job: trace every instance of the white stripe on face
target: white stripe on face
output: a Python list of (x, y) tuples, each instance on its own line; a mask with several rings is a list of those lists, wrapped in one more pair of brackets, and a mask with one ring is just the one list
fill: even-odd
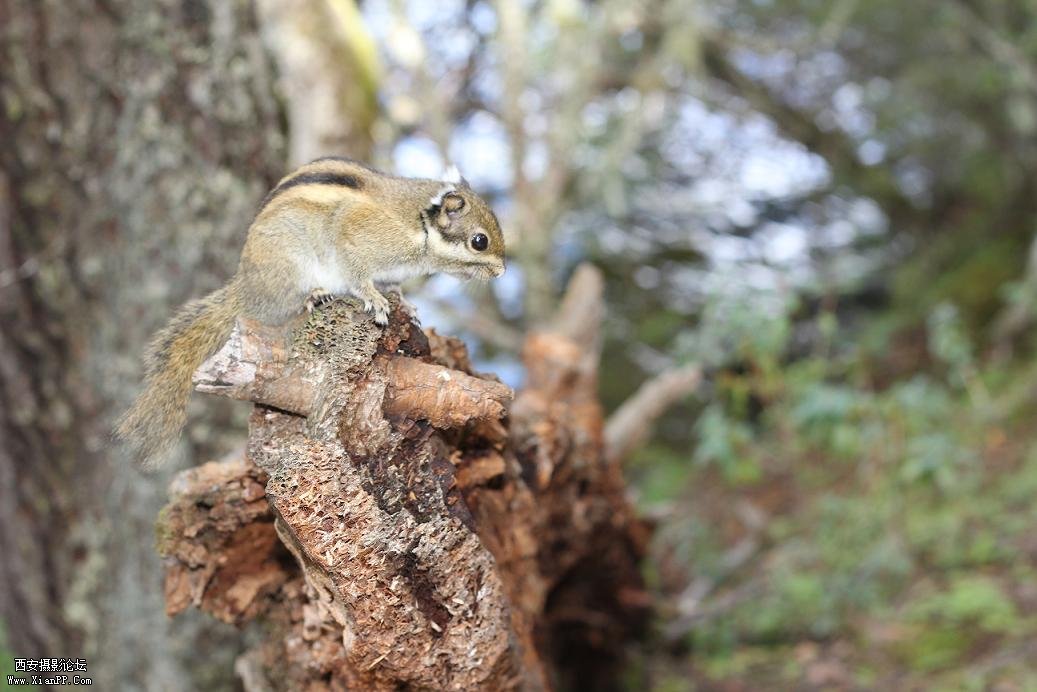
[(476, 259), (468, 249), (464, 241), (456, 242), (448, 242), (437, 229), (431, 229), (428, 234), (428, 245), (430, 254), (440, 258), (455, 261), (462, 263), (466, 263)]

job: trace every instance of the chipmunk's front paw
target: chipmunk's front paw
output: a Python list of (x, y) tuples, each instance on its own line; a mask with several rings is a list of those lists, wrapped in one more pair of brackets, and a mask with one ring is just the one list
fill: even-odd
[(390, 309), (390, 305), (387, 299), (380, 294), (370, 300), (365, 300), (364, 307), (365, 311), (373, 313), (375, 323), (381, 326), (386, 326), (388, 323), (388, 314)]
[(317, 308), (334, 300), (335, 295), (323, 289), (318, 288), (312, 291), (306, 300), (304, 306), (307, 313), (311, 313)]
[(413, 323), (419, 326), (421, 325), (418, 315), (418, 311), (416, 306), (404, 297), (402, 292), (399, 294), (401, 307), (410, 315), (410, 318)]

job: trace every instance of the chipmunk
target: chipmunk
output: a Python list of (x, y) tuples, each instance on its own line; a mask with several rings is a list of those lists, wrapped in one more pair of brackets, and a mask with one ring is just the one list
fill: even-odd
[(309, 310), (339, 295), (351, 294), (361, 299), (378, 325), (388, 324), (389, 303), (374, 282), (398, 283), (408, 278), (440, 272), (466, 279), (498, 277), (505, 271), (504, 241), (500, 225), (492, 210), (454, 170), (442, 180), (393, 177), (346, 158), (326, 157), (304, 165), (282, 179), (266, 196), (249, 228), (236, 274), (225, 286), (182, 307), (153, 339), (145, 354), (145, 387), (117, 424), (114, 434), (127, 443), (135, 457), (146, 467), (156, 467), (165, 460), (184, 427), (193, 371), (225, 343), (238, 315), (271, 325), (282, 324), (303, 309)]

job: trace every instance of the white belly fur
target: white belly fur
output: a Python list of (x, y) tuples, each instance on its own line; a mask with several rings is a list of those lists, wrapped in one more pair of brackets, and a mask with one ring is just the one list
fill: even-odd
[[(321, 256), (311, 256), (309, 260), (301, 264), (300, 273), (306, 286), (304, 290), (308, 292), (317, 289), (322, 289), (334, 295), (345, 295), (354, 293), (357, 287), (355, 281), (337, 261), (334, 253), (330, 252)], [(375, 282), (394, 284), (401, 283), (409, 279), (430, 273), (428, 266), (423, 263), (407, 263), (388, 268), (376, 273), (372, 278)]]
[(342, 270), (333, 253), (322, 257), (313, 257), (299, 267), (301, 275), (308, 286), (305, 290), (310, 291), (317, 289), (322, 289), (334, 295), (344, 295), (353, 291), (354, 284)]
[(376, 273), (374, 277), (374, 281), (385, 283), (401, 283), (411, 278), (425, 275), (429, 273), (427, 266), (420, 264), (413, 264), (409, 263), (400, 265)]

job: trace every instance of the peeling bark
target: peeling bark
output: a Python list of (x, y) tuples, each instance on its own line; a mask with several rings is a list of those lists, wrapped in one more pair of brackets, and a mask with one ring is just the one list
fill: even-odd
[[(236, 669), (247, 689), (551, 689), (568, 679), (599, 689), (610, 689), (625, 643), (640, 630), (646, 602), (637, 565), (648, 536), (627, 502), (618, 468), (605, 462), (602, 414), (596, 394), (596, 321), (583, 323), (582, 342), (556, 329), (529, 336), (524, 353), (530, 380), (517, 395), (491, 376), (475, 374), (460, 341), (417, 329), (395, 299), (390, 326), (382, 331), (350, 301), (337, 301), (279, 333), (240, 321), (228, 345), (199, 369), (195, 380), (208, 391), (255, 401), (246, 458), (213, 463), (183, 473), (171, 488), (171, 501), (160, 517), (161, 551), (166, 560), (168, 610), (178, 612), (191, 604), (235, 624), (259, 617), (270, 625), (265, 641), (239, 659)], [(600, 302), (600, 282), (573, 282), (583, 301)]]

